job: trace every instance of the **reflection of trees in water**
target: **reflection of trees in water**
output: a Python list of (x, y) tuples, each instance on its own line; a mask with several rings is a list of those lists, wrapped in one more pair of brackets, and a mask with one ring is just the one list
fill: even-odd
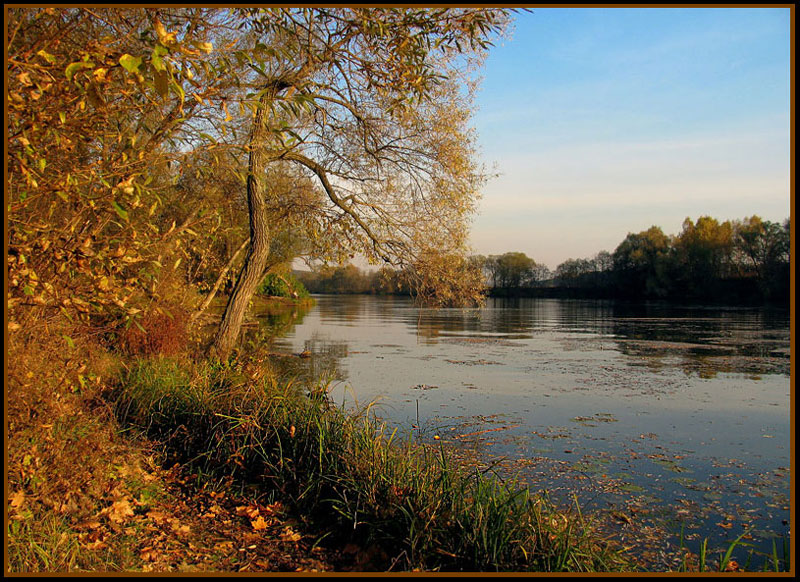
[(314, 305), (309, 302), (301, 302), (297, 303), (277, 301), (267, 301), (255, 300), (251, 308), (251, 312), (254, 317), (254, 322), (245, 325), (240, 340), (240, 347), (259, 347), (272, 345), (274, 340), (284, 336), (293, 330), (294, 326), (301, 324), (304, 318)]
[(461, 335), (465, 333), (476, 334), (481, 333), (482, 327), (480, 319), (481, 315), (474, 310), (449, 309), (433, 310), (426, 309), (409, 315), (406, 319), (407, 325), (416, 331), (417, 335), (430, 343), (436, 343), (442, 337)]
[(273, 366), (277, 373), (282, 376), (295, 379), (306, 385), (311, 386), (320, 381), (327, 382), (344, 381), (349, 377), (344, 362), (349, 353), (348, 343), (344, 341), (331, 340), (315, 333), (310, 340), (306, 340), (303, 349), (311, 353), (310, 357), (301, 358), (290, 354), (273, 357)]
[(348, 374), (344, 362), (349, 353), (348, 342), (328, 339), (314, 333), (310, 339), (305, 341), (304, 349), (311, 352), (312, 356), (308, 362), (312, 379), (323, 377), (331, 380), (342, 381), (348, 378)]
[(560, 329), (604, 334), (609, 333), (612, 327), (613, 309), (610, 301), (536, 299), (532, 298), (491, 298), (483, 309), (462, 310), (458, 309), (423, 310), (407, 314), (405, 320), (408, 325), (416, 330), (421, 337), (432, 340), (453, 335), (501, 334), (507, 339), (527, 339), (539, 332), (551, 329)]
[(660, 305), (651, 306), (643, 305), (640, 311), (628, 306), (621, 307), (615, 314), (612, 332), (618, 351), (632, 358), (642, 361), (647, 367), (660, 369), (669, 359), (688, 375), (695, 374), (704, 379), (714, 378), (720, 373), (740, 373), (757, 380), (764, 374), (787, 373), (789, 364), (788, 353), (783, 351), (789, 342), (788, 324), (779, 313), (763, 310), (733, 311), (671, 308)]

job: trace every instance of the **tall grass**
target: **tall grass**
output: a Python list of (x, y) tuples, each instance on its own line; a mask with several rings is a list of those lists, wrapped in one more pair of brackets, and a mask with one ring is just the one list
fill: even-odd
[(400, 436), (369, 416), (369, 406), (358, 413), (346, 413), (331, 404), (325, 382), (308, 387), (270, 377), (253, 382), (235, 367), (207, 362), (183, 366), (167, 358), (141, 359), (122, 376), (115, 398), (116, 413), (127, 425), (163, 442), (174, 459), (209, 473), (231, 475), (244, 482), (257, 484), (266, 493), (291, 505), (330, 541), (354, 543), (371, 550), (374, 568), (391, 569), (494, 571), (607, 571), (631, 569), (631, 564), (596, 535), (579, 511), (557, 512), (545, 499), (531, 494), (527, 489), (455, 463), (443, 447), (422, 446)]
[[(791, 553), (789, 547), (789, 541), (785, 536), (781, 536), (781, 551), (780, 556), (775, 538), (772, 542), (772, 549), (770, 553), (755, 550), (751, 548), (748, 552), (744, 564), (738, 563), (732, 558), (737, 547), (747, 548), (752, 545), (742, 541), (749, 533), (749, 529), (745, 531), (732, 541), (730, 541), (724, 551), (719, 554), (718, 559), (714, 560), (710, 555), (707, 538), (700, 542), (697, 555), (692, 554), (686, 547), (682, 528), (679, 538), (679, 550), (683, 555), (682, 563), (679, 571), (684, 572), (723, 572), (740, 571), (747, 572), (751, 571), (774, 572), (787, 572), (791, 570)], [(760, 562), (760, 566), (754, 567), (754, 560)]]

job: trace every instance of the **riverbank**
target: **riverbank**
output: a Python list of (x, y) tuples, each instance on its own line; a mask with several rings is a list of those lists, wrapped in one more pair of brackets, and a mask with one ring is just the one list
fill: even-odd
[(255, 351), (224, 365), (186, 353), (167, 358), (123, 356), (84, 337), (62, 345), (51, 338), (69, 337), (65, 323), (50, 322), (44, 333), (17, 330), (9, 341), (8, 404), (9, 572), (72, 571), (406, 571), (410, 570), (523, 571), (633, 571), (639, 567), (580, 507), (555, 508), (536, 495), (460, 464), (444, 446), (417, 446), (401, 435), (391, 433), (369, 418), (369, 409), (347, 415), (329, 402), (326, 383), (301, 385), (276, 376), (268, 353)]
[(360, 415), (346, 415), (328, 401), (324, 384), (308, 388), (275, 378), (255, 358), (224, 365), (185, 357), (126, 358), (107, 351), (86, 339), (74, 341), (67, 351), (46, 342), (43, 336), (18, 330), (9, 343), (8, 403), (9, 572), (91, 571), (460, 570), (621, 570), (628, 562), (604, 540), (592, 538), (590, 521), (578, 513), (560, 514), (525, 492), (455, 466), (443, 450), (413, 446)]

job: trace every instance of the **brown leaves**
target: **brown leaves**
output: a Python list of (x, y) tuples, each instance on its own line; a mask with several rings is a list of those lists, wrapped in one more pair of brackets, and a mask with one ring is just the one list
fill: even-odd
[(132, 507), (129, 500), (124, 498), (116, 501), (108, 508), (104, 511), (112, 522), (117, 523), (122, 523), (126, 521), (128, 517), (133, 516), (135, 512)]
[(302, 537), (299, 533), (295, 532), (289, 527), (287, 525), (282, 531), (279, 536), (279, 540), (286, 542), (296, 542), (300, 541)]
[(11, 509), (18, 511), (22, 506), (25, 500), (25, 493), (22, 489), (10, 495), (9, 502)]
[(266, 506), (251, 505), (247, 506), (239, 506), (235, 508), (236, 515), (247, 518), (252, 528), (257, 531), (262, 531), (272, 526), (279, 524), (281, 522), (274, 517), (281, 514), (283, 510), (283, 505), (279, 502)]

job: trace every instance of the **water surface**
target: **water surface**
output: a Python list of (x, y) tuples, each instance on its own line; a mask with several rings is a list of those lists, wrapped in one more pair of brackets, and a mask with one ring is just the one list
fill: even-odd
[[(317, 296), (317, 306), (289, 323), (264, 316), (262, 327), (275, 330), (274, 350), (285, 352), (311, 351), (311, 359), (286, 359), (299, 375), (326, 374), (333, 379), (332, 398), (348, 409), (374, 403), (372, 411), (413, 438), (450, 444), (504, 478), (516, 476), (565, 506), (577, 498), (582, 507), (606, 511), (617, 520), (617, 533), (640, 549), (654, 563), (673, 559), (664, 555), (662, 529), (682, 533), (689, 547), (696, 550), (703, 537), (718, 548), (744, 532), (749, 549), (772, 551), (772, 540), (788, 534), (790, 461), (790, 336), (788, 311), (756, 309), (679, 308), (658, 304), (634, 305), (603, 301), (533, 299), (491, 300), (482, 310), (420, 309), (406, 298), (361, 296)], [(735, 555), (744, 563), (747, 548)]]

